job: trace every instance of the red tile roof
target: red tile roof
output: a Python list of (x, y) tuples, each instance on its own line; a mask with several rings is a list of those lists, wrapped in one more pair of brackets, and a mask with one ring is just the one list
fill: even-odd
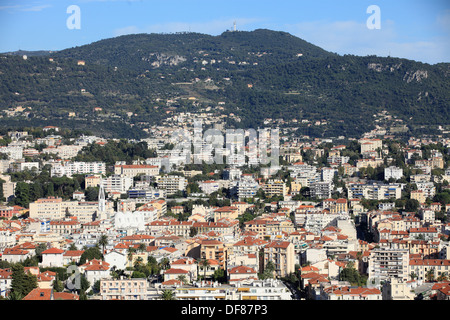
[(252, 268), (247, 266), (241, 265), (243, 266), (239, 266), (229, 269), (229, 274), (243, 274), (256, 273), (256, 271)]
[(177, 268), (171, 268), (167, 270), (166, 269), (165, 274), (186, 274), (190, 273), (186, 270)]
[(42, 254), (60, 254), (64, 253), (64, 250), (56, 248), (52, 248), (48, 249), (42, 252)]
[(450, 261), (449, 259), (443, 260), (445, 259), (410, 259), (409, 264), (410, 265), (414, 265), (433, 266), (450, 266)]
[(79, 295), (63, 292), (56, 292), (52, 290), (54, 289), (45, 289), (37, 288), (32, 290), (29, 294), (22, 299), (23, 300), (79, 300)]
[(77, 256), (81, 256), (84, 252), (84, 250), (70, 250), (66, 251), (63, 255), (64, 256), (70, 256), (74, 257)]

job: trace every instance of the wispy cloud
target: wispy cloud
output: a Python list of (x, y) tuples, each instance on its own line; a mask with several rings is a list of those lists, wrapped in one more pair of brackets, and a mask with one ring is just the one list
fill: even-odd
[(41, 5), (12, 5), (0, 6), (0, 11), (14, 11), (33, 12), (38, 12), (50, 7), (52, 7), (52, 5), (48, 4), (43, 4)]
[(46, 4), (48, 5), (39, 5), (27, 7), (22, 8), (21, 10), (24, 11), (32, 11), (37, 12), (42, 11), (42, 10), (53, 6)]
[[(395, 22), (391, 20), (382, 21), (381, 29), (375, 30), (368, 29), (365, 23), (353, 21), (316, 21), (287, 25), (286, 28), (292, 34), (332, 52), (340, 54), (371, 55), (400, 57), (429, 63), (446, 62), (450, 61), (450, 54), (448, 40), (438, 37), (423, 40), (411, 41), (403, 41), (396, 30)], [(441, 24), (449, 23), (447, 16), (443, 16), (440, 21)]]
[(21, 5), (11, 5), (9, 6), (0, 6), (0, 11), (14, 9), (18, 9), (22, 7)]

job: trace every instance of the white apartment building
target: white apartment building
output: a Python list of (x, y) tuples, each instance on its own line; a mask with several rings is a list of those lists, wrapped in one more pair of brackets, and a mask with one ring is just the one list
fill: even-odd
[(240, 169), (236, 168), (228, 168), (230, 169), (225, 169), (223, 172), (223, 178), (229, 180), (239, 180), (242, 174), (242, 172)]
[(205, 181), (197, 182), (201, 190), (206, 194), (210, 194), (214, 192), (219, 190), (220, 186), (219, 182), (217, 181), (212, 180), (209, 180)]
[(337, 219), (341, 218), (343, 214), (337, 213), (330, 213), (327, 211), (318, 210), (316, 211), (311, 211), (299, 213), (295, 213), (295, 219), (297, 226), (302, 226), (308, 231), (315, 232), (319, 232), (330, 224)]
[(149, 300), (147, 295), (148, 293), (148, 283), (147, 279), (134, 278), (132, 279), (102, 279), (100, 282), (100, 293), (102, 300)]
[(14, 232), (13, 232), (9, 229), (3, 228), (5, 229), (0, 229), (0, 250), (2, 250), (6, 248), (7, 247), (11, 247), (16, 244), (16, 236)]
[(368, 273), (369, 277), (369, 281), (373, 280), (378, 281), (384, 281), (388, 280), (393, 277), (395, 277), (407, 281), (409, 276), (409, 251), (406, 249), (394, 249), (383, 248), (372, 250), (369, 257)]
[(22, 147), (14, 146), (4, 146), (0, 147), (0, 153), (6, 153), (11, 160), (18, 160), (23, 158), (23, 149)]
[(106, 174), (106, 164), (103, 162), (66, 162), (64, 163), (58, 163), (52, 164), (51, 172), (51, 176), (61, 177), (64, 176), (70, 177), (75, 174)]
[(315, 173), (307, 174), (303, 174), (299, 176), (298, 176), (294, 179), (303, 186), (306, 187), (310, 187), (315, 183), (321, 182), (321, 174), (317, 172)]
[(239, 180), (236, 187), (237, 189), (237, 195), (240, 201), (247, 198), (251, 198), (255, 197), (258, 191), (259, 187), (259, 185), (255, 180), (246, 178), (248, 179), (243, 179)]
[(332, 182), (334, 177), (337, 173), (337, 169), (329, 167), (323, 167), (321, 171), (321, 175), (322, 181), (327, 182)]
[(166, 196), (166, 191), (162, 189), (158, 189), (151, 187), (133, 187), (135, 188), (130, 188), (127, 192), (129, 198), (132, 199), (140, 199), (149, 200), (161, 198), (165, 198)]
[(54, 146), (60, 144), (62, 140), (62, 136), (58, 135), (49, 135), (41, 138), (37, 138), (36, 141), (37, 144), (43, 144), (49, 146)]
[(313, 176), (316, 174), (317, 170), (316, 166), (312, 166), (302, 162), (298, 162), (290, 166), (288, 166), (288, 170), (291, 172), (291, 176), (293, 177), (306, 176)]
[(187, 183), (188, 183), (186, 178), (181, 176), (171, 175), (167, 175), (160, 177), (162, 176), (157, 177), (157, 180), (158, 188), (164, 189), (168, 195), (173, 194), (174, 194), (178, 191), (182, 191), (186, 189)]
[(327, 163), (332, 164), (330, 163), (341, 165), (348, 162), (350, 159), (350, 157), (346, 156), (332, 155), (334, 156), (329, 156), (327, 159)]
[(292, 300), (291, 292), (280, 280), (268, 279), (266, 280), (257, 280), (241, 281), (238, 286), (234, 286), (223, 284), (218, 284), (211, 286), (206, 286), (201, 282), (197, 282), (190, 286), (183, 286), (175, 288), (175, 295), (178, 300), (262, 300)]
[(382, 149), (382, 140), (378, 139), (371, 139), (363, 138), (358, 141), (361, 145), (361, 154), (366, 153), (374, 151), (377, 151), (377, 149)]
[(434, 223), (435, 219), (435, 211), (430, 209), (424, 208), (426, 209), (421, 209), (420, 208), (419, 213), (421, 220), (427, 223), (431, 223), (430, 224)]
[(103, 179), (103, 184), (106, 192), (115, 192), (126, 193), (128, 189), (130, 189), (133, 185), (133, 179), (134, 178), (115, 174)]
[(117, 175), (122, 175), (128, 177), (134, 177), (139, 175), (154, 176), (155, 176), (159, 174), (159, 166), (155, 165), (145, 165), (133, 164), (131, 165), (115, 165), (114, 168), (114, 173)]
[(391, 166), (389, 167), (384, 169), (384, 178), (385, 180), (389, 180), (391, 178), (396, 179), (394, 180), (400, 179), (403, 175), (403, 170), (404, 169), (393, 166)]
[(417, 187), (417, 190), (422, 191), (426, 199), (427, 198), (432, 198), (435, 196), (436, 192), (436, 188), (433, 182), (425, 182), (421, 183), (416, 183)]
[(56, 154), (59, 158), (64, 159), (70, 159), (76, 156), (78, 153), (83, 147), (84, 146), (76, 145), (60, 145), (62, 146), (53, 147), (53, 146), (43, 149), (42, 152), (48, 154)]
[(163, 159), (160, 157), (155, 157), (153, 158), (148, 158), (145, 160), (145, 164), (155, 166), (161, 167), (161, 166)]
[(322, 181), (324, 182), (315, 182), (310, 185), (310, 196), (313, 198), (325, 199), (331, 197), (331, 195), (333, 187), (332, 183), (327, 181)]
[(35, 170), (39, 170), (39, 162), (21, 162), (20, 165), (20, 171), (26, 170), (30, 170), (30, 171), (34, 169)]
[(378, 200), (399, 199), (401, 196), (401, 185), (391, 184), (381, 184), (375, 183), (371, 184), (353, 183), (349, 183), (347, 188), (348, 190), (348, 199), (361, 199), (363, 198), (373, 200)]

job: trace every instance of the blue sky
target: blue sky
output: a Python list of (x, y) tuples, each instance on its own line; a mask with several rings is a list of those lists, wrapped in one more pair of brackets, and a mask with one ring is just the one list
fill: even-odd
[[(247, 31), (262, 28), (288, 32), (327, 50), (341, 54), (392, 56), (406, 58), (430, 63), (450, 62), (450, 0), (341, 0), (308, 0), (224, 0), (220, 1), (188, 0), (0, 0), (0, 52), (23, 50), (58, 50), (82, 45), (103, 39), (131, 33), (152, 33), (188, 31), (217, 35), (233, 27), (233, 21), (237, 22), (237, 29)], [(71, 14), (66, 11), (71, 4), (80, 7), (80, 29), (69, 29), (65, 23)], [(365, 23), (372, 14), (366, 11), (370, 5), (377, 5), (380, 9), (380, 29), (369, 29)]]

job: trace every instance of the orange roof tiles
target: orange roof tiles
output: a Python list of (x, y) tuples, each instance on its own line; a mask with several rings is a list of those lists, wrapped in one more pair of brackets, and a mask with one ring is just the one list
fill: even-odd
[(165, 274), (186, 274), (190, 273), (186, 270), (177, 268), (171, 268), (167, 270), (166, 269)]
[(243, 266), (239, 266), (229, 269), (229, 274), (241, 274), (256, 273), (256, 271), (252, 268), (247, 266), (241, 265)]
[(66, 251), (63, 255), (64, 256), (73, 256), (71, 257), (77, 256), (81, 256), (84, 252), (84, 250), (70, 250)]
[(42, 254), (60, 254), (64, 253), (64, 250), (56, 248), (52, 248), (48, 249), (42, 252)]
[(29, 294), (22, 299), (23, 300), (79, 300), (79, 295), (63, 292), (57, 292), (52, 290), (54, 289), (45, 289), (37, 288), (32, 290)]

